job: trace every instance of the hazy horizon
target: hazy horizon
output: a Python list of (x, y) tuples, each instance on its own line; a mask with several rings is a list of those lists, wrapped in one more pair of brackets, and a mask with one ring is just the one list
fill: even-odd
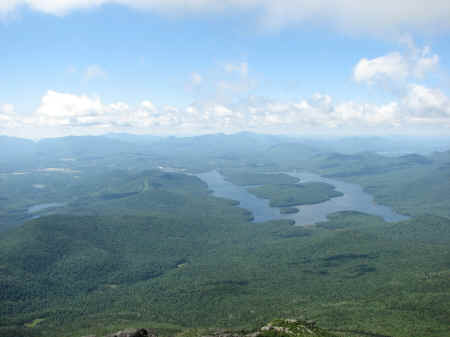
[(368, 139), (391, 140), (405, 140), (409, 139), (424, 140), (435, 140), (450, 141), (450, 135), (445, 133), (441, 134), (427, 134), (411, 133), (391, 134), (375, 133), (369, 134), (363, 133), (345, 134), (325, 132), (319, 133), (305, 133), (301, 134), (283, 133), (271, 133), (244, 130), (233, 132), (217, 132), (203, 133), (181, 134), (161, 134), (143, 133), (121, 132), (108, 132), (96, 134), (91, 133), (81, 134), (71, 134), (51, 136), (31, 137), (10, 135), (0, 133), (0, 137), (6, 137), (29, 140), (37, 142), (42, 140), (63, 138), (70, 137), (112, 137), (116, 136), (151, 137), (163, 139), (172, 138), (192, 138), (206, 136), (215, 136), (219, 135), (232, 136), (246, 134), (262, 136), (285, 137), (288, 139), (305, 140), (325, 140)]

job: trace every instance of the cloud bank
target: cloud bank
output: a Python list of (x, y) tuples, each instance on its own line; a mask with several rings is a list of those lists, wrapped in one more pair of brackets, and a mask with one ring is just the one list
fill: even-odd
[(124, 102), (104, 103), (99, 97), (50, 91), (43, 96), (40, 104), (33, 114), (25, 118), (19, 118), (14, 112), (14, 107), (6, 104), (0, 106), (0, 125), (11, 134), (16, 128), (54, 129), (65, 134), (98, 134), (116, 131), (138, 133), (167, 134), (188, 134), (222, 132), (230, 133), (246, 130), (262, 132), (298, 134), (313, 132), (347, 131), (386, 132), (401, 133), (410, 130), (450, 130), (450, 99), (442, 91), (416, 84), (408, 85), (407, 95), (402, 99), (384, 104), (364, 104), (352, 101), (336, 102), (329, 95), (317, 94), (310, 98), (293, 101), (280, 101), (257, 97), (252, 97), (233, 104), (220, 104), (216, 102), (197, 102), (181, 108), (168, 105), (156, 106), (150, 101), (143, 101), (134, 107)]
[(171, 15), (212, 14), (232, 13), (237, 11), (254, 15), (263, 26), (276, 27), (307, 22), (313, 22), (336, 27), (343, 30), (351, 30), (381, 33), (388, 31), (399, 31), (420, 30), (435, 31), (448, 30), (450, 26), (450, 2), (446, 0), (402, 0), (392, 1), (388, 0), (366, 1), (363, 6), (360, 0), (214, 0), (0, 0), (0, 12), (5, 14), (13, 11), (21, 7), (28, 7), (36, 11), (59, 16), (66, 15), (75, 10), (99, 7), (108, 4), (117, 4)]

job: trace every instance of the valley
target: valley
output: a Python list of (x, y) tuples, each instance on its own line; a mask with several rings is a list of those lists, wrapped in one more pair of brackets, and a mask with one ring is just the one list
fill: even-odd
[[(385, 157), (375, 154), (339, 155), (320, 149), (306, 148), (266, 136), (244, 134), (229, 136), (234, 141), (224, 142), (221, 135), (211, 144), (212, 135), (205, 144), (198, 139), (188, 153), (182, 139), (163, 141), (158, 145), (119, 154), (114, 140), (102, 158), (91, 146), (92, 154), (69, 152), (72, 147), (64, 146), (64, 154), (53, 151), (40, 154), (42, 160), (34, 169), (51, 166), (52, 158), (75, 158), (64, 162), (65, 171), (36, 171), (22, 175), (5, 173), (1, 176), (0, 297), (0, 336), (78, 337), (91, 334), (102, 335), (129, 327), (153, 327), (163, 335), (172, 335), (194, 327), (215, 327), (252, 329), (276, 317), (305, 317), (318, 321), (321, 327), (335, 331), (363, 331), (386, 336), (442, 336), (448, 333), (450, 232), (448, 182), (450, 153), (433, 153), (423, 157)], [(279, 214), (292, 196), (299, 213)], [(305, 195), (298, 194), (298, 186), (309, 186)], [(265, 140), (248, 152), (258, 137)], [(16, 172), (23, 164), (10, 162)], [(130, 149), (141, 144), (125, 143)]]

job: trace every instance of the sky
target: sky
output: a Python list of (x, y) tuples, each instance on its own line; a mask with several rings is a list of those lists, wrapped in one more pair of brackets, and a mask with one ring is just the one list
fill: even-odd
[(0, 0), (0, 134), (35, 139), (73, 135), (98, 135), (111, 132), (181, 136), (219, 132), (228, 133), (243, 131), (297, 135), (378, 135), (391, 134), (450, 135), (450, 0), (382, 0), (364, 2), (357, 0)]

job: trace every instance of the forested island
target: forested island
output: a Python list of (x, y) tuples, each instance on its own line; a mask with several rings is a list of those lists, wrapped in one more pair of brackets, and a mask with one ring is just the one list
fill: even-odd
[(295, 207), (281, 207), (280, 209), (280, 213), (283, 214), (295, 214), (299, 212), (299, 209)]
[(277, 185), (273, 184), (250, 188), (249, 191), (258, 197), (270, 200), (270, 205), (274, 207), (287, 207), (320, 203), (331, 199), (332, 198), (342, 196), (343, 194), (335, 189), (332, 185), (320, 182), (308, 182), (310, 183), (296, 184), (287, 184)]
[(222, 170), (221, 172), (226, 178), (226, 179), (234, 184), (244, 186), (260, 185), (273, 184), (277, 185), (290, 184), (294, 184), (300, 181), (299, 179), (284, 173), (259, 173), (246, 170), (247, 171), (237, 170)]

